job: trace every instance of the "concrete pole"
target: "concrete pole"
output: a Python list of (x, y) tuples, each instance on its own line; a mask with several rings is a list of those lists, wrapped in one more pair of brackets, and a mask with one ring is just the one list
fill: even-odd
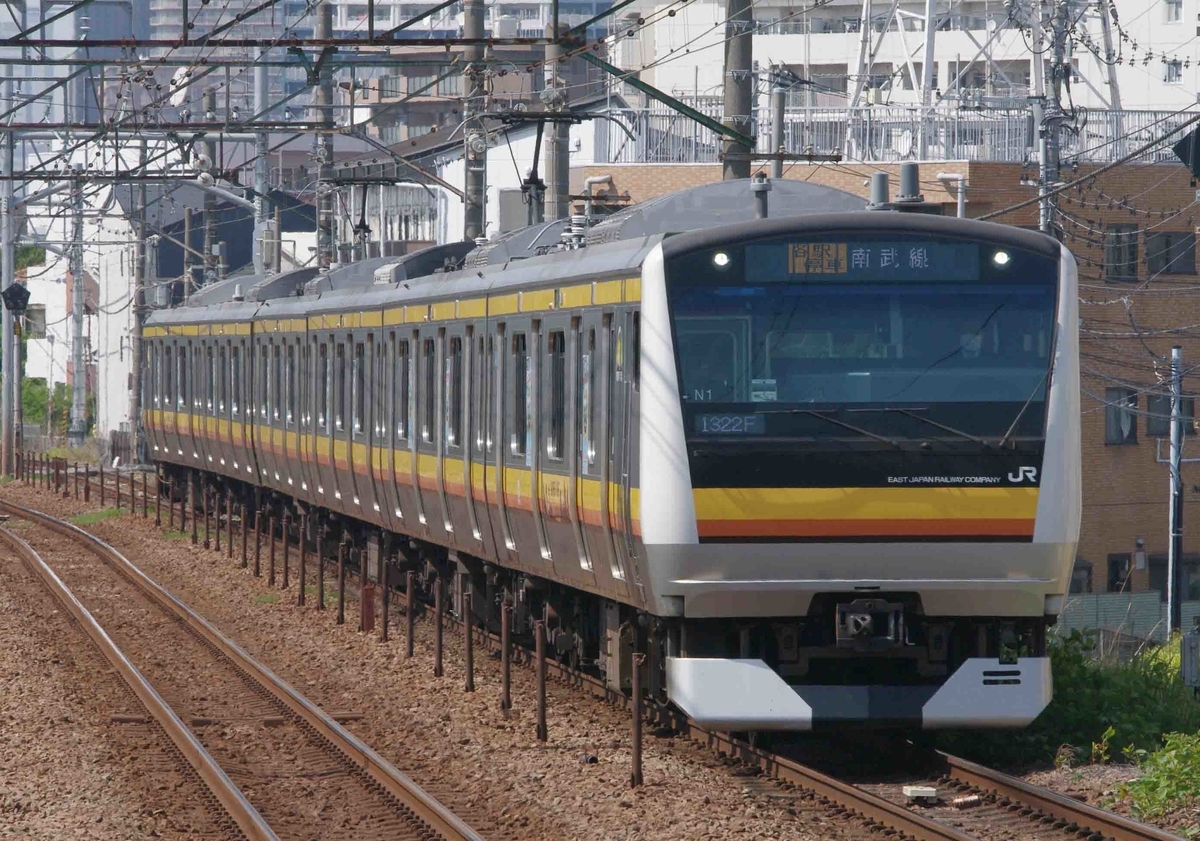
[[(138, 188), (138, 203), (136, 209), (137, 229), (135, 249), (134, 284), (131, 313), (132, 317), (131, 342), (131, 370), (133, 381), (130, 396), (129, 420), (131, 433), (131, 459), (138, 464), (145, 462), (142, 410), (143, 367), (144, 363), (143, 328), (147, 305), (146, 284), (148, 256), (145, 214), (147, 199), (145, 181)], [(144, 163), (146, 156), (146, 144), (144, 140), (141, 147), (141, 158)]]
[(1167, 585), (1168, 630), (1175, 630), (1178, 626), (1176, 601), (1179, 593), (1177, 578), (1182, 550), (1183, 526), (1182, 519), (1182, 479), (1181, 475), (1183, 432), (1182, 399), (1182, 350), (1180, 346), (1174, 346), (1171, 351), (1170, 366), (1171, 383), (1170, 406), (1171, 423), (1170, 428), (1170, 495)]
[(778, 67), (772, 75), (771, 113), (772, 117), (772, 153), (781, 157), (774, 158), (771, 162), (771, 178), (776, 179), (782, 179), (784, 170), (784, 162), (781, 156), (785, 149), (785, 127), (786, 89)]
[(192, 247), (191, 233), (192, 229), (192, 211), (190, 207), (184, 210), (184, 242), (187, 247), (183, 251), (184, 282), (183, 299), (185, 303), (190, 299), (193, 291), (194, 280), (192, 252), (188, 250)]
[(71, 357), (73, 371), (72, 382), (72, 395), (68, 440), (75, 446), (81, 445), (86, 437), (86, 372), (83, 348), (85, 291), (83, 257), (83, 211), (82, 180), (76, 179), (71, 197), (72, 213), (72, 242), (70, 248), (70, 269), (72, 277), (72, 312)]
[(937, 83), (935, 49), (936, 17), (936, 0), (925, 0), (925, 39), (922, 72), (922, 103), (925, 109), (921, 123), (920, 140), (920, 159), (928, 159), (929, 136), (931, 129), (931, 117), (930, 110), (934, 104), (933, 99), (933, 90)]
[[(550, 221), (568, 218), (570, 208), (570, 191), (569, 124), (562, 122), (551, 122), (546, 125), (545, 134), (546, 187), (544, 197), (544, 219)], [(546, 25), (546, 36), (556, 40), (545, 47), (546, 69), (546, 85), (543, 97), (551, 111), (564, 111), (569, 105), (569, 89), (562, 78), (560, 61), (565, 49), (557, 40), (563, 29), (552, 22)]]
[[(751, 118), (754, 92), (752, 69), (752, 49), (753, 9), (750, 0), (726, 0), (726, 35), (724, 66), (724, 108), (722, 122), (728, 127), (745, 134), (752, 134)], [(749, 178), (751, 169), (750, 147), (726, 138), (723, 142), (723, 180)]]
[[(322, 129), (317, 136), (318, 177), (317, 230), (318, 268), (328, 268), (335, 260), (334, 225), (334, 198), (332, 180), (333, 77), (331, 68), (323, 67), (314, 98), (314, 102)], [(316, 39), (327, 39), (332, 37), (332, 21), (333, 5), (327, 0), (323, 0), (318, 4), (315, 31)]]
[[(14, 473), (16, 443), (15, 407), (20, 398), (18, 379), (17, 355), (18, 349), (13, 317), (7, 308), (3, 308), (2, 322), (3, 368), (3, 382), (0, 391), (0, 426), (3, 438), (0, 454), (0, 473), (7, 476)], [(13, 171), (15, 137), (10, 130), (3, 133), (0, 151), (0, 242), (0, 285), (6, 290), (15, 280), (15, 241), (12, 216), (14, 183), (11, 179)], [(0, 101), (11, 102), (13, 95), (12, 77), (6, 77), (0, 83)]]
[[(269, 209), (266, 194), (269, 188), (269, 133), (265, 131), (258, 131), (255, 138), (256, 156), (254, 174), (255, 204), (253, 257), (255, 274), (262, 275), (271, 261), (268, 253), (267, 234)], [(268, 68), (264, 65), (256, 65), (254, 69), (254, 114), (261, 114), (268, 108)], [(268, 54), (265, 50), (260, 57), (265, 60)]]
[[(216, 223), (216, 197), (206, 192), (204, 197), (203, 212), (203, 284), (206, 286), (216, 281), (216, 263), (213, 251), (215, 245)], [(209, 121), (216, 112), (216, 87), (210, 86), (205, 88), (203, 95), (203, 106), (205, 119)], [(217, 170), (216, 145), (210, 133), (203, 142), (204, 149), (213, 170)]]
[[(463, 85), (465, 126), (464, 155), (465, 164), (464, 239), (469, 242), (485, 235), (487, 138), (476, 116), (482, 109), (485, 93), (482, 61), (485, 49), (480, 45), (465, 46), (463, 53), (465, 61)], [(464, 38), (485, 38), (484, 19), (484, 3), (480, 0), (467, 0), (464, 4)]]

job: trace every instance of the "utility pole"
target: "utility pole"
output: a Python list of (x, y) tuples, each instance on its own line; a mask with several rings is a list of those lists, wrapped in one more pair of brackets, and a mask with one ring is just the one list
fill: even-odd
[(1182, 407), (1182, 348), (1175, 345), (1171, 350), (1170, 373), (1171, 378), (1170, 411), (1170, 479), (1169, 542), (1167, 579), (1168, 629), (1175, 630), (1179, 624), (1176, 616), (1177, 578), (1182, 549), (1183, 526), (1182, 519), (1182, 480), (1181, 473), (1183, 430)]
[[(148, 256), (146, 244), (146, 208), (147, 202), (146, 187), (144, 181), (138, 188), (137, 219), (137, 231), (135, 247), (134, 286), (132, 301), (131, 358), (132, 382), (130, 392), (130, 406), (131, 460), (139, 464), (144, 462), (142, 411), (142, 396), (144, 355), (143, 328), (147, 306), (146, 283)], [(144, 162), (146, 149), (143, 141), (141, 153)]]
[[(1068, 17), (1068, 0), (1054, 0), (1053, 29), (1052, 45), (1053, 49), (1051, 94), (1043, 100), (1039, 132), (1039, 228), (1043, 233), (1053, 236), (1054, 232), (1057, 198), (1050, 193), (1059, 180), (1060, 138), (1060, 127), (1065, 118), (1061, 104), (1062, 91), (1070, 69), (1066, 62), (1066, 48)], [(1035, 18), (1040, 17), (1040, 9), (1035, 9)]]
[[(480, 63), (484, 56), (484, 46), (473, 44), (464, 47), (465, 65), (463, 71), (464, 113), (464, 160), (465, 168), (464, 191), (464, 240), (470, 242), (485, 236), (487, 135), (478, 117), (483, 108), (483, 100), (485, 96), (484, 71)], [(480, 0), (464, 0), (464, 38), (485, 38), (484, 19), (484, 3)]]
[[(267, 222), (269, 211), (267, 196), (269, 185), (269, 133), (265, 130), (260, 130), (256, 133), (255, 144), (256, 158), (254, 172), (255, 205), (253, 258), (255, 275), (263, 275), (270, 262), (267, 252)], [(254, 114), (264, 114), (268, 107), (268, 67), (260, 63), (254, 67)], [(265, 61), (269, 53), (264, 50), (260, 58)]]
[[(216, 223), (216, 199), (214, 195), (206, 191), (204, 195), (203, 212), (203, 281), (205, 286), (216, 282), (215, 259), (214, 254)], [(203, 106), (205, 120), (209, 122), (215, 121), (216, 111), (216, 87), (208, 86), (203, 91)], [(209, 167), (215, 172), (217, 168), (216, 153), (216, 146), (211, 133), (205, 136), (204, 147)]]
[[(569, 152), (569, 124), (561, 121), (552, 121), (547, 125), (546, 158), (546, 184), (544, 196), (545, 219), (550, 221), (567, 218), (569, 214), (570, 197), (569, 176), (570, 169)], [(569, 101), (568, 87), (563, 81), (561, 72), (564, 47), (559, 40), (563, 32), (555, 20), (546, 25), (546, 37), (555, 39), (545, 47), (545, 87), (541, 95), (542, 101), (551, 112), (562, 112), (567, 108)]]
[[(724, 105), (722, 122), (728, 127), (744, 134), (751, 134), (754, 90), (752, 64), (752, 31), (754, 24), (751, 0), (726, 0), (726, 35), (724, 63)], [(723, 143), (723, 180), (750, 178), (751, 173), (750, 148), (727, 137)]]
[[(82, 180), (78, 175), (73, 181), (71, 198), (72, 216), (72, 230), (70, 250), (70, 270), (72, 278), (72, 330), (71, 334), (72, 394), (68, 439), (73, 446), (81, 446), (86, 436), (86, 373), (83, 344), (84, 303), (85, 291), (83, 257), (83, 209)], [(53, 391), (53, 377), (50, 376), (50, 384)]]
[[(21, 397), (17, 381), (19, 377), (17, 337), (14, 327), (14, 316), (6, 307), (2, 310), (3, 382), (0, 391), (0, 430), (4, 439), (0, 448), (0, 474), (9, 476), (14, 474), (17, 433), (15, 422), (15, 408)], [(4, 131), (0, 151), (0, 238), (0, 286), (5, 290), (15, 282), (15, 239), (12, 215), (14, 182), (12, 181), (15, 139), (12, 131)], [(1, 72), (6, 74), (0, 84), (0, 102), (13, 102), (13, 86), (10, 69), (6, 67)]]
[(194, 280), (192, 253), (192, 211), (189, 207), (184, 209), (184, 234), (183, 241), (186, 246), (183, 250), (183, 267), (184, 271), (183, 286), (183, 300), (186, 304), (193, 292)]
[(771, 160), (771, 178), (776, 179), (782, 179), (784, 170), (783, 163), (783, 154), (785, 150), (785, 113), (787, 88), (784, 83), (782, 68), (773, 66), (772, 71), (771, 114), (772, 116), (771, 153), (776, 156)]
[(933, 100), (933, 91), (937, 84), (935, 49), (935, 37), (937, 29), (936, 0), (925, 0), (925, 37), (921, 87), (923, 111), (920, 129), (920, 156), (922, 160), (929, 159), (929, 145), (931, 130), (932, 107), (936, 104)]
[[(317, 135), (318, 182), (317, 197), (317, 244), (318, 268), (327, 270), (334, 261), (333, 221), (334, 207), (334, 189), (331, 183), (332, 175), (333, 81), (331, 68), (322, 65), (314, 100), (321, 129)], [(333, 7), (329, 0), (323, 0), (318, 4), (315, 37), (319, 39), (328, 39), (332, 37), (332, 19)]]

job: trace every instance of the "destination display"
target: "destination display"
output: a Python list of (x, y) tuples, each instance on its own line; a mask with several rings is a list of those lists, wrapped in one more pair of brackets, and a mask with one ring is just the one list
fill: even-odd
[(978, 280), (980, 275), (980, 249), (977, 244), (956, 242), (894, 242), (890, 241), (870, 242), (846, 242), (758, 243), (747, 244), (745, 251), (745, 280), (750, 283), (807, 282), (887, 282), (891, 281), (958, 282)]

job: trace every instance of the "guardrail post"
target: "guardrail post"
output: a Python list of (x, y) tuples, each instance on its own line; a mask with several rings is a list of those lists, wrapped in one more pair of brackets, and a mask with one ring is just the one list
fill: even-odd
[(512, 608), (506, 601), (501, 604), (501, 644), (502, 680), (502, 691), (500, 705), (501, 710), (507, 711), (511, 709), (511, 652), (510, 635)]
[(248, 515), (247, 506), (244, 504), (240, 506), (240, 518), (241, 568), (247, 568), (248, 564), (247, 549), (247, 542), (249, 529), (247, 519)]
[(339, 544), (337, 577), (338, 585), (337, 608), (336, 624), (340, 625), (344, 624), (345, 618), (344, 614), (345, 598), (345, 566), (347, 547), (347, 542), (344, 536)]
[(79, 466), (78, 462), (74, 462), (73, 466), (74, 470), (73, 481), (73, 498), (78, 501), (79, 497)]
[(256, 510), (255, 515), (254, 537), (255, 541), (254, 554), (254, 564), (253, 573), (254, 577), (261, 577), (261, 534), (262, 514), (261, 510)]
[(475, 692), (474, 673), (473, 637), (474, 633), (472, 618), (472, 593), (465, 588), (470, 577), (464, 574), (463, 578), (464, 586), (462, 597), (463, 607), (463, 624), (465, 636), (465, 673), (464, 692)]
[(381, 585), (381, 607), (382, 611), (380, 639), (382, 643), (388, 643), (390, 598), (389, 589), (389, 559), (385, 554), (381, 559), (380, 571)]
[(233, 492), (230, 488), (226, 494), (227, 547), (226, 554), (227, 559), (232, 560), (233, 556), (234, 532), (234, 513)]
[(100, 503), (101, 509), (105, 507), (106, 488), (105, 487), (103, 461), (103, 457), (101, 457), (98, 466), (98, 475), (100, 490)]
[(198, 520), (196, 510), (196, 493), (197, 483), (189, 471), (188, 489), (187, 498), (187, 506), (191, 515), (192, 530), (191, 539), (192, 545), (196, 545), (199, 543), (198, 528)]
[(416, 600), (415, 595), (415, 579), (413, 571), (409, 570), (406, 573), (406, 588), (405, 592), (406, 598), (406, 658), (412, 658), (414, 653), (414, 629)]
[(141, 471), (142, 479), (142, 519), (147, 519), (148, 515), (148, 480), (147, 471)]
[(286, 590), (290, 587), (290, 536), (289, 532), (290, 524), (290, 517), (285, 514), (282, 520), (283, 560), (283, 565), (282, 588)]
[(534, 626), (536, 650), (537, 709), (536, 737), (540, 741), (548, 741), (548, 730), (546, 722), (546, 667), (545, 634), (544, 621), (536, 620)]
[(161, 529), (161, 508), (162, 486), (161, 475), (156, 469), (154, 486), (155, 492), (155, 523), (156, 527)]
[(137, 504), (135, 486), (135, 473), (131, 469), (129, 476), (129, 485), (130, 515), (135, 517), (137, 513)]
[(641, 669), (646, 660), (645, 655), (640, 653), (633, 656), (632, 683), (632, 764), (630, 779), (630, 787), (639, 787), (643, 784), (642, 761), (642, 714)]
[(211, 497), (214, 510), (215, 538), (213, 550), (219, 554), (221, 550), (221, 532), (222, 522), (221, 518), (222, 512), (221, 495), (218, 489), (214, 488), (212, 491)]
[(323, 531), (318, 519), (316, 530), (316, 550), (318, 570), (317, 581), (317, 610), (325, 610), (325, 567), (323, 547)]
[(442, 677), (444, 673), (443, 662), (443, 623), (445, 606), (443, 578), (439, 572), (435, 579), (435, 649), (434, 654), (435, 658), (434, 677)]
[(268, 585), (274, 587), (276, 583), (276, 518), (272, 515), (269, 519), (269, 551), (268, 574)]
[(90, 483), (90, 466), (85, 463), (84, 468), (83, 495), (83, 499), (85, 503), (89, 503), (91, 498)]
[(306, 569), (307, 551), (308, 517), (307, 512), (301, 514), (301, 522), (299, 540), (299, 568), (298, 572), (299, 582), (298, 605), (302, 607), (306, 605)]
[(204, 519), (204, 532), (203, 547), (208, 550), (211, 546), (210, 539), (210, 521), (211, 513), (210, 492), (201, 479), (200, 492), (200, 501)]

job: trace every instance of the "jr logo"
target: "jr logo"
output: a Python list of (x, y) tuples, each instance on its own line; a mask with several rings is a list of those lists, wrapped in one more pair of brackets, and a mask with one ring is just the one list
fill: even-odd
[(1010, 482), (1019, 484), (1023, 482), (1027, 479), (1032, 483), (1037, 484), (1037, 476), (1038, 468), (1029, 466), (1020, 466), (1015, 473), (1010, 473), (1007, 477)]

